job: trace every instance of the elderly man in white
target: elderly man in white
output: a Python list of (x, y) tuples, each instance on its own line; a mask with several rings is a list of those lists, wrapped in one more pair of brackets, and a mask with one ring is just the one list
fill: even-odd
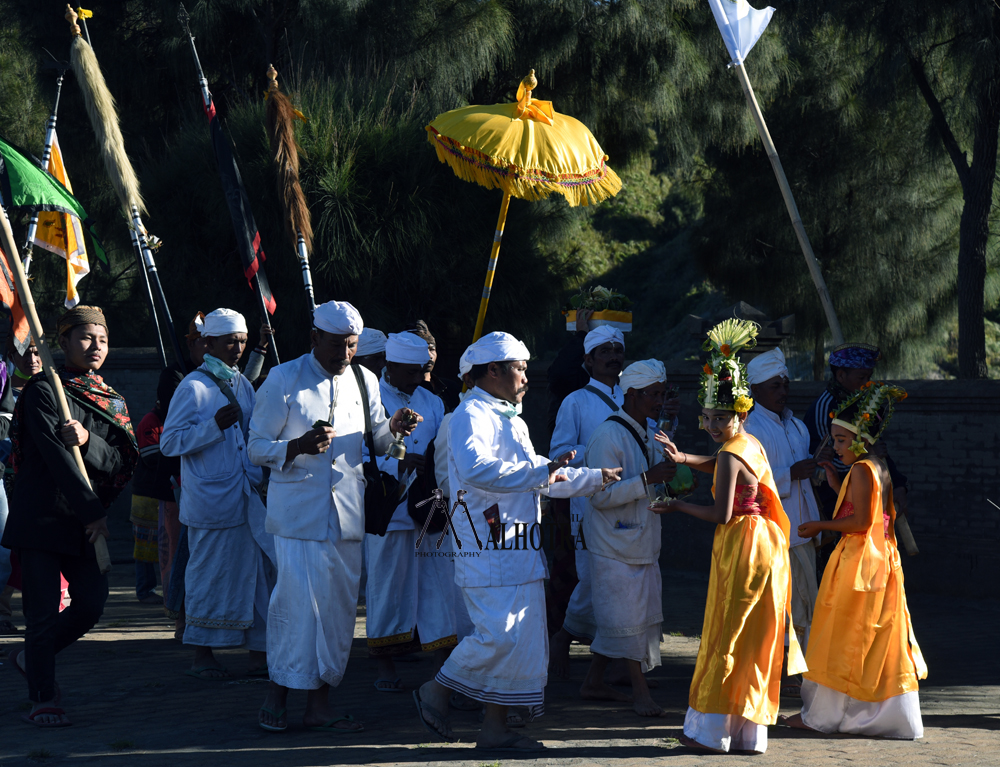
[[(590, 494), (618, 478), (621, 469), (568, 468), (573, 452), (552, 461), (535, 453), (523, 420), (516, 413), (527, 387), (527, 348), (510, 334), (495, 332), (482, 337), (465, 352), (476, 386), (456, 410), (449, 424), (449, 474), (452, 493), (462, 488), (479, 539), (485, 544), (480, 556), (456, 558), (456, 578), (475, 629), (457, 646), (435, 677), (413, 693), (422, 725), (444, 741), (454, 740), (446, 714), (451, 689), (486, 704), (485, 718), (476, 743), (481, 748), (526, 751), (542, 750), (545, 746), (527, 737), (511, 733), (507, 724), (507, 708), (512, 705), (529, 706), (533, 717), (543, 713), (548, 646), (543, 580), (546, 574), (537, 525), (540, 521), (539, 495), (566, 496)], [(468, 547), (476, 538), (464, 513), (452, 518), (459, 536)]]
[[(810, 480), (816, 469), (816, 462), (809, 453), (809, 436), (806, 425), (794, 416), (786, 404), (789, 387), (788, 371), (781, 348), (776, 348), (754, 358), (747, 366), (747, 375), (755, 405), (744, 425), (745, 430), (760, 441), (765, 450), (782, 503), (790, 522), (790, 561), (792, 576), (792, 623), (803, 651), (806, 646), (818, 590), (814, 541), (800, 537), (797, 532), (799, 524), (820, 519), (819, 509)], [(782, 694), (793, 696), (798, 694), (799, 682), (786, 679), (782, 683)]]
[(364, 727), (349, 716), (340, 716), (329, 706), (329, 688), (340, 683), (347, 664), (355, 623), (365, 526), (362, 457), (365, 422), (361, 386), (365, 386), (376, 452), (383, 453), (396, 434), (408, 435), (414, 427), (407, 424), (408, 410), (397, 410), (389, 420), (384, 413), (377, 378), (366, 369), (351, 365), (364, 324), (359, 312), (347, 302), (328, 301), (315, 309), (311, 352), (272, 369), (258, 396), (249, 439), (251, 460), (271, 468), (267, 508), (267, 530), (275, 536), (278, 576), (268, 615), (268, 654), (271, 685), (257, 718), (261, 728), (274, 732), (287, 729), (286, 701), (289, 688), (308, 690), (304, 725), (320, 731), (361, 732)]
[[(662, 610), (662, 585), (658, 561), (661, 547), (660, 517), (648, 508), (647, 485), (671, 482), (676, 472), (676, 464), (666, 461), (647, 431), (647, 419), (658, 421), (666, 393), (666, 374), (662, 361), (647, 360), (631, 364), (622, 374), (620, 385), (625, 392), (624, 406), (595, 429), (586, 448), (586, 465), (596, 467), (614, 463), (622, 465), (622, 481), (592, 495), (583, 526), (590, 556), (596, 634), (590, 648), (593, 654), (591, 669), (581, 688), (581, 698), (630, 702), (640, 716), (661, 716), (664, 712), (653, 700), (643, 674), (660, 665)], [(616, 691), (602, 681), (610, 659), (624, 659), (632, 685), (632, 698)]]
[(247, 327), (243, 315), (228, 309), (219, 309), (205, 316), (201, 330), (206, 350), (203, 363), (180, 383), (172, 399), (160, 442), (161, 454), (181, 457), (181, 482), (183, 489), (179, 509), (180, 522), (186, 525), (190, 555), (185, 574), (186, 626), (182, 641), (195, 647), (194, 663), (187, 674), (208, 680), (232, 678), (227, 669), (215, 659), (211, 649), (246, 645), (250, 652), (250, 675), (266, 676), (266, 622), (273, 579), (275, 554), (273, 538), (265, 529), (265, 509), (257, 490), (263, 478), (261, 469), (250, 461), (247, 448), (247, 430), (256, 399), (252, 385), (235, 367), (247, 344)]
[[(604, 420), (621, 407), (625, 398), (618, 381), (624, 366), (624, 336), (621, 330), (610, 326), (598, 326), (584, 337), (585, 365), (592, 374), (589, 383), (583, 388), (568, 395), (560, 406), (550, 442), (549, 455), (560, 455), (575, 450), (575, 457), (570, 465), (576, 467), (584, 466), (584, 452), (591, 435)], [(596, 628), (592, 604), (591, 585), (588, 549), (577, 546), (575, 553), (575, 563), (578, 580), (567, 607), (562, 628), (552, 636), (550, 651), (550, 670), (556, 677), (567, 678), (569, 674), (569, 652), (572, 641), (589, 644), (594, 638)], [(578, 538), (581, 525), (588, 508), (588, 500), (583, 497), (570, 498), (571, 532), (574, 539)]]
[[(438, 555), (435, 545), (438, 535), (425, 536), (418, 551), (416, 544), (419, 531), (408, 511), (408, 500), (404, 499), (395, 510), (385, 536), (365, 535), (367, 639), (370, 654), (376, 658), (378, 676), (374, 686), (381, 692), (402, 692), (402, 684), (395, 672), (393, 657), (420, 651), (434, 651), (439, 666), (470, 628), (454, 576), (454, 559)], [(430, 359), (428, 342), (412, 332), (389, 335), (385, 348), (386, 366), (379, 383), (382, 401), (387, 410), (409, 408), (421, 414), (424, 419), (404, 441), (407, 453), (401, 461), (386, 456), (379, 459), (380, 468), (401, 479), (413, 472), (433, 474), (435, 466), (425, 463), (425, 455), (436, 437), (446, 409), (441, 398), (420, 386), (424, 378), (423, 367)]]

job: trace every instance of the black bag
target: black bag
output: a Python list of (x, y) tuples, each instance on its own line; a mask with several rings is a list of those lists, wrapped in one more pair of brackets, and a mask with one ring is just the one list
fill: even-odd
[(364, 497), (365, 517), (365, 534), (384, 536), (396, 508), (403, 499), (400, 495), (400, 485), (397, 479), (377, 467), (367, 388), (359, 366), (351, 365), (360, 391), (365, 420), (365, 432), (364, 437), (370, 459), (362, 465), (366, 484)]
[(440, 533), (445, 529), (446, 513), (442, 513), (439, 508), (435, 508), (433, 502), (427, 503), (418, 508), (416, 504), (433, 497), (433, 491), (438, 487), (434, 470), (435, 445), (433, 439), (424, 454), (425, 464), (424, 472), (416, 477), (408, 492), (407, 505), (407, 512), (415, 522), (420, 530), (424, 529), (427, 516), (434, 508), (434, 516), (426, 528), (427, 532)]

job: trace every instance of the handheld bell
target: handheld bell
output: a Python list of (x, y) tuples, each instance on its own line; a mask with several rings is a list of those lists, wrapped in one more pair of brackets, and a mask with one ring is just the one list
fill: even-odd
[(402, 436), (397, 436), (395, 440), (390, 444), (386, 452), (386, 456), (397, 460), (402, 460), (406, 454), (406, 448)]

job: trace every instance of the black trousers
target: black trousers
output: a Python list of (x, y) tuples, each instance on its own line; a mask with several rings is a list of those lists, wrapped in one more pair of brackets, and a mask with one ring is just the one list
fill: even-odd
[[(100, 572), (95, 558), (60, 554), (36, 549), (22, 549), (18, 552), (22, 570), (22, 608), (26, 623), (25, 638), (25, 664), (29, 687), (29, 699), (36, 703), (52, 700), (55, 696), (55, 656), (82, 636), (96, 624), (101, 616), (109, 594), (108, 577)], [(60, 571), (68, 581), (71, 605), (60, 613)]]

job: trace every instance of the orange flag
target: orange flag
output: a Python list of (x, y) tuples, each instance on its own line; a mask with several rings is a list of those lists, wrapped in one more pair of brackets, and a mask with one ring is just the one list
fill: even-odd
[[(80, 302), (77, 286), (79, 281), (91, 271), (85, 248), (83, 230), (79, 218), (73, 215), (61, 212), (41, 211), (38, 215), (38, 225), (34, 241), (34, 245), (54, 253), (65, 259), (67, 268), (67, 292), (65, 302), (66, 308), (72, 308)], [(47, 170), (72, 194), (72, 187), (65, 169), (57, 136), (54, 134), (51, 154)]]
[(30, 334), (28, 323), (13, 279), (13, 271), (5, 251), (0, 247), (0, 311), (4, 314), (9, 312), (11, 319), (11, 332), (18, 350), (21, 354), (27, 348)]

